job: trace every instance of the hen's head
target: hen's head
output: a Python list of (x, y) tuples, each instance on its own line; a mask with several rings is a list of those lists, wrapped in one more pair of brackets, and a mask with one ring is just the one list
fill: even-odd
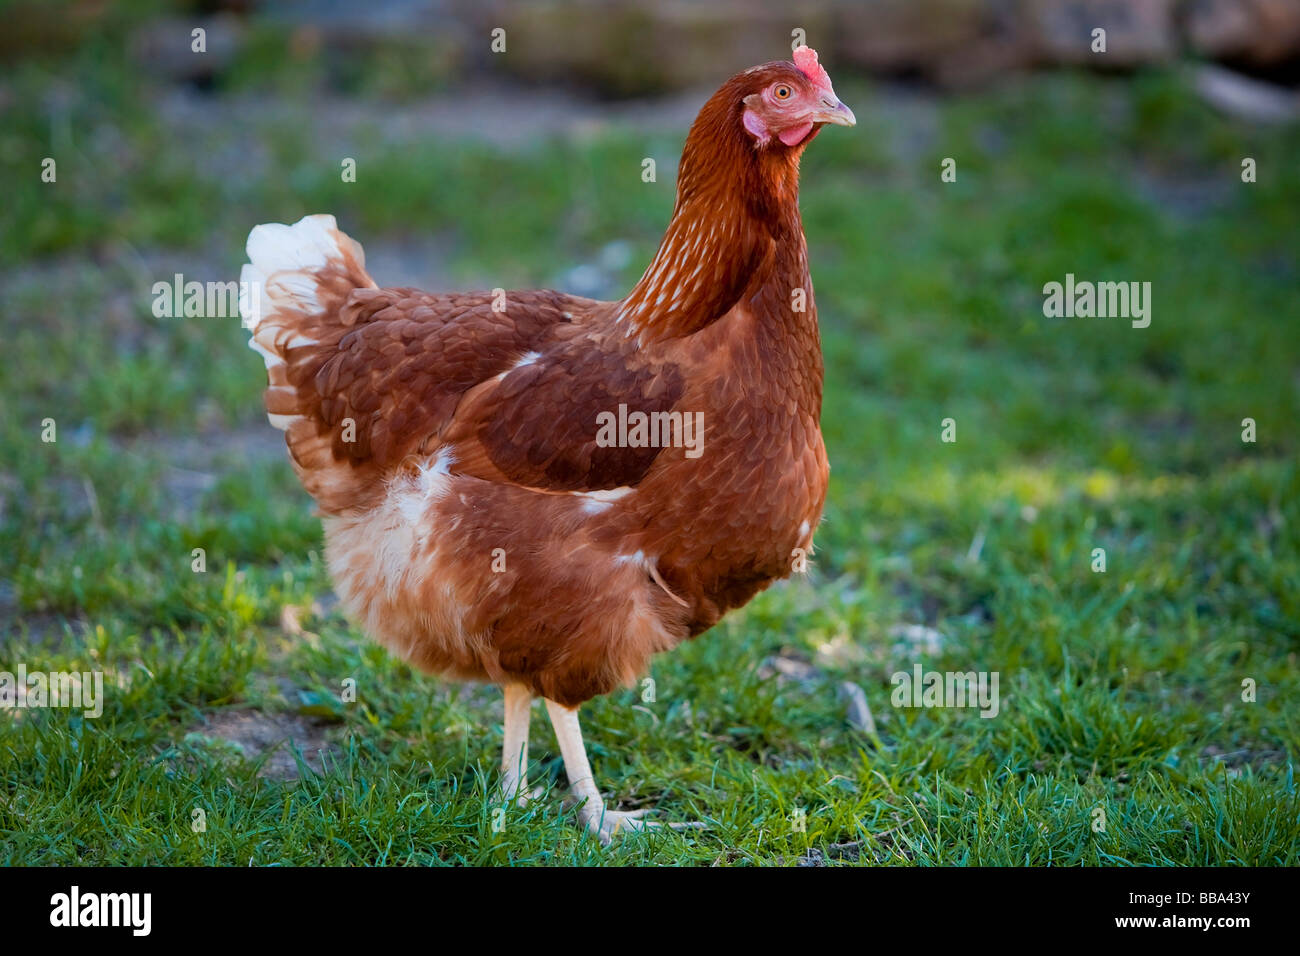
[(793, 61), (773, 61), (732, 76), (702, 107), (686, 140), (679, 169), (676, 215), (716, 218), (731, 209), (743, 209), (752, 220), (789, 226), (797, 218), (798, 168), (803, 149), (826, 124), (855, 126), (854, 113), (838, 99), (815, 51), (803, 45), (794, 51)]
[(796, 148), (805, 145), (824, 124), (854, 126), (856, 121), (853, 113), (834, 93), (829, 76), (819, 62), (816, 52), (807, 46), (800, 46), (794, 51), (793, 62), (775, 61), (749, 70), (732, 79), (738, 88), (742, 126), (757, 148)]

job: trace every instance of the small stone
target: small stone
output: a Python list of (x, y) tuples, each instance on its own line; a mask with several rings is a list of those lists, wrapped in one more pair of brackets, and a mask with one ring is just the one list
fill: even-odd
[(867, 699), (865, 692), (860, 686), (852, 682), (844, 681), (839, 686), (840, 697), (847, 701), (848, 707), (847, 718), (851, 726), (870, 734), (876, 734), (876, 726)]

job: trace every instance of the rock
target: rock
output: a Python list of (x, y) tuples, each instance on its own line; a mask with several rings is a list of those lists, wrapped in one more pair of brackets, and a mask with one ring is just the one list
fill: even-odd
[(1268, 66), (1300, 55), (1300, 0), (1190, 0), (1184, 11), (1184, 28), (1188, 45), (1193, 52), (1212, 58), (1239, 60), (1254, 66)]
[(793, 29), (802, 29), (804, 42), (817, 49), (832, 71), (854, 66), (885, 73), (919, 73), (939, 79), (989, 73), (1024, 59), (1004, 16), (1012, 0), (803, 0), (793, 3), (776, 0), (718, 0), (709, 4), (673, 3), (651, 5), (627, 0), (542, 0), (522, 6), (496, 1), (463, 10), (476, 23), (471, 32), (486, 38), (494, 26), (506, 28), (506, 52), (479, 61), (519, 77), (572, 83), (620, 97), (659, 93), (671, 89), (714, 87), (720, 77), (740, 68), (790, 55)]
[(864, 690), (858, 685), (852, 682), (844, 681), (839, 686), (840, 697), (848, 703), (847, 719), (850, 725), (869, 734), (876, 734), (876, 726)]
[[(842, 61), (876, 72), (899, 74), (916, 73), (950, 84), (999, 72), (1027, 61), (1027, 51), (1008, 3), (1003, 0), (880, 0), (874, 3), (849, 2), (833, 4), (834, 40), (828, 45), (835, 61)], [(819, 46), (809, 35), (809, 45)]]
[(1190, 0), (1184, 11), (1184, 30), (1190, 48), (1195, 52), (1212, 57), (1233, 56), (1241, 54), (1251, 43), (1255, 21), (1247, 0)]
[(920, 654), (936, 655), (941, 652), (944, 639), (942, 633), (934, 629), (922, 625), (900, 624), (889, 629), (889, 636), (896, 641), (895, 647), (904, 652), (905, 656), (912, 658)]
[(814, 682), (822, 676), (822, 672), (812, 664), (802, 659), (784, 655), (774, 655), (764, 659), (758, 670), (758, 676), (765, 680), (775, 677), (780, 685), (790, 682), (805, 684)]
[[(1144, 64), (1171, 60), (1177, 49), (1177, 38), (1174, 26), (1174, 0), (1023, 0), (1021, 6), (1036, 57), (1042, 63), (1087, 65), (1096, 68), (1126, 68)], [(1093, 31), (1098, 28), (1105, 29), (1105, 53), (1093, 52)]]
[(1217, 66), (1203, 65), (1196, 69), (1194, 76), (1195, 87), (1203, 98), (1217, 108), (1233, 116), (1255, 122), (1286, 122), (1300, 119), (1300, 96), (1293, 92), (1271, 84), (1253, 79)]
[(800, 17), (772, 2), (746, 4), (731, 0), (703, 5), (677, 3), (654, 6), (601, 0), (542, 0), (524, 5), (498, 1), (462, 11), (476, 22), (472, 33), (483, 36), (483, 50), (488, 51), (490, 31), (497, 26), (506, 29), (506, 50), (479, 60), (488, 67), (531, 80), (559, 81), (618, 97), (645, 95), (697, 85), (708, 86), (743, 65), (761, 62), (781, 56), (780, 37), (788, 37), (792, 24), (802, 24)]

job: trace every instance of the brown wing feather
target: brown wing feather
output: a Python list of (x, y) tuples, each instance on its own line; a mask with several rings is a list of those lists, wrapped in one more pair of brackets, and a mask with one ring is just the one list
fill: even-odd
[(287, 363), (267, 393), (267, 412), (298, 417), (287, 430), (287, 441), (300, 474), (324, 513), (354, 513), (370, 507), (382, 492), (384, 478), (407, 457), (435, 444), (467, 392), (512, 366), (526, 352), (546, 348), (555, 328), (569, 323), (575, 310), (591, 309), (593, 302), (547, 291), (508, 293), (506, 312), (492, 311), (492, 293), (432, 295), (409, 289), (362, 289), (355, 290), (341, 308), (297, 330), (312, 343), (286, 351)]
[(685, 392), (685, 375), (673, 364), (647, 365), (629, 349), (616, 348), (577, 334), (543, 354), (469, 394), (442, 438), (456, 450), (456, 472), (548, 491), (592, 491), (637, 485), (663, 449), (655, 447), (600, 447), (598, 417), (605, 412), (617, 415), (620, 403), (631, 411), (654, 412), (671, 410)]

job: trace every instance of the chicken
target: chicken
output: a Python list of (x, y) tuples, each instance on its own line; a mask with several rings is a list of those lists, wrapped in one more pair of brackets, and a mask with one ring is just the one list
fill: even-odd
[(825, 124), (855, 125), (812, 48), (799, 47), (790, 62), (771, 62), (731, 77), (702, 107), (685, 143), (673, 216), (653, 261), (625, 299), (605, 303), (550, 290), (438, 294), (378, 286), (365, 270), (363, 250), (326, 215), (255, 227), (248, 238), (241, 313), (269, 373), (265, 404), (271, 424), (283, 430), (295, 472), (321, 512), (329, 572), (350, 621), (415, 666), (451, 679), (500, 683), (505, 695), (502, 791), (508, 800), (524, 800), (531, 701), (544, 698), (582, 824), (601, 838), (656, 824), (606, 807), (587, 760), (577, 714), (579, 704), (638, 679), (653, 656), (699, 634), (801, 563), (823, 511), (829, 467), (819, 427), (824, 367), (797, 196), (800, 155)]

